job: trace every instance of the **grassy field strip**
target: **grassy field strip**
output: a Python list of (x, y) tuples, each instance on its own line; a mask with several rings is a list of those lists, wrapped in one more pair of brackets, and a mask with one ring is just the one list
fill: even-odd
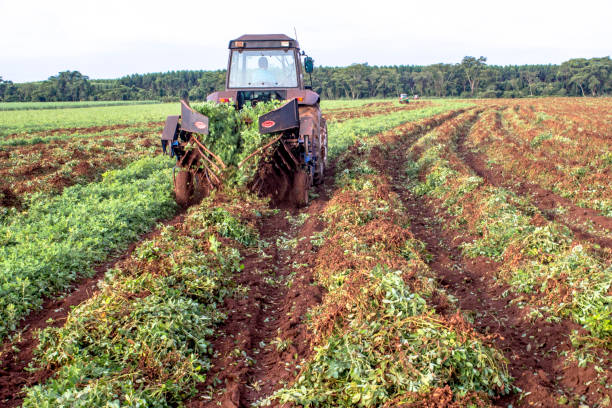
[(340, 110), (350, 109), (363, 107), (365, 105), (375, 103), (382, 103), (395, 101), (395, 99), (360, 99), (348, 100), (344, 99), (338, 100), (333, 100), (323, 99), (320, 104), (323, 112), (327, 111)]
[(116, 106), (135, 105), (154, 104), (161, 103), (158, 101), (146, 101), (86, 101), (64, 102), (0, 102), (0, 111), (31, 110), (64, 109), (74, 108), (93, 107)]
[(4, 220), (0, 232), (0, 339), (15, 329), (19, 321), (31, 311), (40, 307), (43, 297), (64, 289), (74, 280), (92, 273), (94, 264), (104, 260), (112, 253), (122, 250), (142, 233), (154, 225), (155, 220), (166, 218), (174, 212), (176, 207), (172, 194), (171, 173), (172, 160), (160, 157), (140, 159), (123, 169), (108, 172), (100, 182), (69, 187), (60, 195), (53, 198), (32, 203), (28, 210)]
[(34, 132), (46, 130), (127, 124), (143, 123), (164, 121), (167, 115), (176, 115), (180, 113), (180, 104), (173, 103), (115, 106), (95, 107), (29, 111), (25, 110), (13, 111), (0, 111), (0, 136), (17, 133)]
[[(456, 154), (456, 144), (461, 132), (469, 131), (460, 125), (449, 123), (448, 127), (436, 130), (424, 136), (411, 149), (412, 161), (407, 164), (406, 171), (413, 181), (410, 187), (417, 196), (428, 196), (440, 200), (445, 211), (456, 218), (449, 227), (482, 237), (463, 245), (464, 254), (471, 257), (484, 256), (503, 263), (497, 274), (499, 279), (509, 284), (512, 292), (529, 311), (533, 318), (544, 317), (552, 320), (569, 317), (586, 328), (593, 336), (592, 343), (612, 347), (612, 297), (609, 293), (612, 283), (612, 259), (610, 254), (587, 242), (580, 242), (566, 226), (547, 220), (527, 197), (518, 196), (510, 191), (489, 185), (471, 171)], [(478, 122), (472, 129), (478, 131)]]
[(118, 129), (109, 129), (101, 131), (88, 132), (84, 130), (75, 132), (67, 132), (50, 135), (25, 134), (22, 136), (9, 138), (0, 140), (0, 150), (4, 147), (24, 146), (38, 144), (46, 144), (59, 141), (65, 141), (75, 139), (82, 139), (95, 137), (110, 136), (121, 134), (129, 134), (155, 132), (160, 134), (163, 129), (163, 125), (155, 121), (150, 123), (145, 123)]
[(325, 209), (323, 216), (328, 226), (318, 255), (315, 275), (328, 292), (322, 304), (311, 313), (311, 326), (315, 339), (315, 353), (305, 364), (293, 385), (280, 390), (271, 399), (303, 406), (334, 407), (399, 406), (444, 396), (445, 400), (463, 406), (488, 404), (489, 397), (511, 392), (511, 379), (507, 373), (505, 358), (488, 340), (479, 335), (453, 310), (445, 316), (435, 312), (433, 299), (446, 299), (446, 295), (437, 285), (435, 276), (426, 263), (423, 243), (415, 239), (409, 229), (409, 220), (397, 195), (391, 192), (389, 182), (368, 161), (371, 147), (380, 142), (372, 140), (340, 158), (336, 181), (338, 189)]

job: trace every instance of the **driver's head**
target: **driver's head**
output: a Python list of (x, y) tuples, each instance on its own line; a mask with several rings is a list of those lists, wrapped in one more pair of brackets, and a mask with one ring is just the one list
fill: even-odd
[(263, 56), (259, 58), (258, 63), (259, 67), (263, 69), (267, 69), (268, 67), (268, 62), (266, 57)]

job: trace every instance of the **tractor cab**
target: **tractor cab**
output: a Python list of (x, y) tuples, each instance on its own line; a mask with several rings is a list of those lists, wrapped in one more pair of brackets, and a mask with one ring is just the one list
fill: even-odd
[(301, 57), (305, 56), (304, 63), (307, 73), (312, 73), (312, 59), (301, 52), (297, 41), (283, 34), (251, 35), (242, 36), (229, 42), (229, 55), (225, 87), (225, 91), (215, 92), (206, 99), (222, 103), (233, 103), (239, 109), (246, 103), (256, 104), (261, 101), (297, 99), (307, 105), (312, 105), (318, 102), (318, 95), (310, 90), (310, 86), (305, 86)]

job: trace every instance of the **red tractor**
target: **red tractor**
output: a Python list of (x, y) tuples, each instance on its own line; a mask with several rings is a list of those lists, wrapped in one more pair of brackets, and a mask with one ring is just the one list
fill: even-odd
[[(302, 57), (304, 57), (304, 71), (310, 75), (313, 70), (313, 59), (301, 52), (297, 41), (283, 34), (245, 35), (229, 42), (230, 51), (227, 71), (225, 89), (208, 95), (207, 101), (232, 104), (236, 109), (241, 109), (246, 103), (255, 104), (259, 102), (275, 100), (285, 101), (284, 106), (259, 117), (259, 131), (263, 134), (275, 134), (272, 142), (253, 153), (262, 155), (255, 178), (249, 184), (253, 190), (272, 195), (275, 201), (292, 201), (299, 206), (307, 204), (309, 188), (314, 184), (322, 182), (327, 158), (327, 127), (319, 106), (320, 98), (305, 82), (302, 70)], [(206, 190), (217, 187), (222, 181), (221, 172), (226, 168), (225, 163), (198, 140), (193, 134), (208, 134), (208, 118), (192, 109), (186, 101), (182, 101), (181, 115), (167, 117), (162, 137), (162, 146), (171, 145), (171, 153), (177, 157), (177, 165), (182, 170), (175, 176), (175, 189), (178, 202), (187, 202), (197, 186)]]

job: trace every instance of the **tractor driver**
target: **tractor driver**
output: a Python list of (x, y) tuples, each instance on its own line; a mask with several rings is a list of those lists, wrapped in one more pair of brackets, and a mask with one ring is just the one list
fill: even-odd
[(266, 57), (262, 55), (258, 61), (259, 68), (254, 72), (253, 77), (253, 82), (259, 84), (261, 83), (274, 84), (276, 83), (276, 79), (274, 75), (268, 70), (268, 61)]

